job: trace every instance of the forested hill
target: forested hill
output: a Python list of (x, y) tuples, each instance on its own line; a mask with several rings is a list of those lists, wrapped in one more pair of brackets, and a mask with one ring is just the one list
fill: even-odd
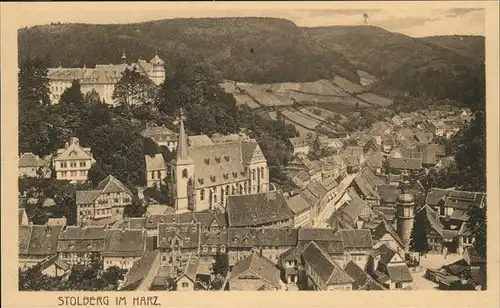
[[(485, 72), (483, 62), (458, 51), (461, 47), (447, 39), (430, 39), (414, 38), (403, 34), (390, 32), (376, 26), (330, 26), (332, 27), (303, 28), (309, 37), (319, 42), (323, 45), (342, 54), (355, 66), (380, 78), (383, 84), (400, 90), (413, 96), (428, 97), (443, 99), (453, 99), (471, 104), (484, 99)], [(484, 53), (484, 46), (475, 43), (470, 48), (479, 54)]]
[(485, 36), (459, 35), (451, 35), (449, 36), (433, 36), (421, 38), (423, 41), (446, 48), (454, 51), (464, 56), (480, 61), (484, 61), (485, 57)]
[(173, 19), (131, 24), (111, 25), (67, 24), (54, 24), (21, 29), (18, 33), (19, 47), (19, 60), (21, 61), (29, 56), (46, 59), (49, 66), (57, 67), (58, 65), (80, 67), (84, 64), (90, 67), (96, 64), (119, 63), (123, 50), (127, 53), (129, 61), (135, 61), (139, 58), (150, 60), (156, 51), (167, 63), (167, 68), (175, 68), (175, 61), (181, 57), (208, 61), (216, 71), (219, 78), (258, 83), (315, 81), (324, 78), (330, 79), (336, 74), (355, 82), (359, 81), (356, 70), (345, 57), (309, 38), (302, 29), (286, 19), (264, 18), (204, 18), (202, 19)]

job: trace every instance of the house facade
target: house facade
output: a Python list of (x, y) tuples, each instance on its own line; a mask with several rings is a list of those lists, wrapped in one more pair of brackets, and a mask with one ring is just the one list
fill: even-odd
[(49, 165), (50, 161), (43, 159), (38, 156), (31, 153), (23, 153), (19, 158), (18, 164), (18, 168), (19, 178), (23, 178), (27, 177), (36, 178), (40, 177), (45, 178), (50, 178), (51, 174)]
[(108, 223), (110, 219), (118, 219), (122, 217), (126, 206), (131, 204), (132, 196), (132, 192), (122, 183), (117, 179), (111, 175), (110, 175), (100, 182), (95, 189), (84, 191), (76, 191), (77, 221), (79, 223), (83, 220), (88, 220), (97, 222), (100, 221), (104, 224)]
[(83, 95), (94, 90), (106, 104), (115, 105), (113, 97), (113, 93), (116, 85), (120, 80), (125, 70), (134, 70), (147, 77), (156, 85), (160, 85), (165, 79), (164, 62), (157, 55), (148, 62), (139, 58), (138, 63), (128, 64), (125, 54), (122, 55), (122, 64), (99, 64), (92, 68), (64, 68), (60, 67), (56, 68), (49, 68), (47, 76), (49, 80), (50, 100), (52, 105), (59, 103), (62, 93), (69, 88), (74, 80), (78, 80), (81, 86), (81, 90)]
[(103, 269), (105, 270), (111, 267), (115, 266), (120, 268), (129, 270), (135, 262), (144, 256), (146, 252), (146, 230), (130, 230), (123, 228), (121, 229), (110, 229), (106, 230), (105, 239), (105, 244), (103, 252)]
[(53, 159), (52, 163), (57, 180), (68, 180), (71, 182), (82, 182), (87, 180), (88, 176), (88, 172), (94, 163), (96, 162), (93, 156), (90, 148), (86, 148), (81, 146), (77, 137), (71, 137), (69, 141), (65, 143), (65, 147), (63, 149), (59, 149)]
[(104, 227), (82, 226), (67, 226), (60, 232), (57, 244), (57, 252), (61, 261), (71, 265), (88, 266), (96, 262), (102, 265), (103, 257), (103, 253), (105, 246), (105, 239), (106, 231)]

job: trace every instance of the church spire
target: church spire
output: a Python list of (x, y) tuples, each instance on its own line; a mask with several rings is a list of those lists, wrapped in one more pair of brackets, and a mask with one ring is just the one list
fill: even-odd
[(177, 161), (184, 161), (189, 159), (188, 150), (188, 138), (185, 132), (184, 124), (185, 116), (182, 108), (181, 107), (180, 112), (178, 119), (179, 125), (179, 135), (177, 149)]

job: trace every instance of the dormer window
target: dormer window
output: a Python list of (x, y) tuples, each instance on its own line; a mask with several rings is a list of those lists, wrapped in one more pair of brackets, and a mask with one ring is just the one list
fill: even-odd
[(210, 159), (209, 158), (205, 158), (204, 160), (205, 164), (209, 165), (210, 161)]
[(230, 161), (230, 157), (228, 156), (224, 156), (224, 157), (227, 163), (228, 162)]
[(217, 163), (220, 163), (221, 160), (220, 157), (216, 157), (215, 159)]
[(225, 180), (228, 180), (229, 176), (228, 174), (224, 174), (223, 176)]
[(204, 183), (204, 179), (203, 178), (199, 178), (198, 181), (202, 186)]
[(237, 172), (233, 172), (233, 174), (232, 172), (233, 178), (237, 178), (238, 174)]
[(216, 178), (215, 176), (210, 176), (211, 181), (214, 182), (215, 182)]

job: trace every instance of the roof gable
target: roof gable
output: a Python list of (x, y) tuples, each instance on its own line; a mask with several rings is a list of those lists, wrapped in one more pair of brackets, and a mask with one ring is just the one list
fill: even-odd
[(93, 160), (93, 159), (90, 153), (90, 148), (84, 150), (84, 148), (80, 146), (81, 145), (75, 143), (71, 143), (68, 147), (69, 148), (64, 149), (61, 152), (55, 159), (55, 161), (62, 160)]

